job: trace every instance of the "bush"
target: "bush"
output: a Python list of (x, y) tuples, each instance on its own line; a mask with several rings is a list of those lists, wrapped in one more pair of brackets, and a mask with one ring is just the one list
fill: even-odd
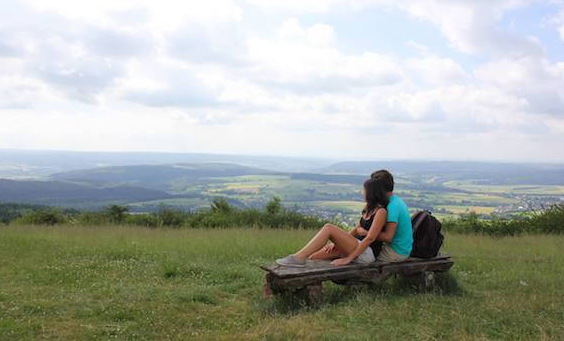
[(130, 225), (148, 227), (154, 227), (152, 228), (159, 226), (159, 221), (156, 215), (154, 214), (146, 213), (142, 213), (140, 214), (128, 214), (125, 219), (124, 223)]
[(15, 219), (14, 223), (17, 224), (46, 225), (52, 226), (58, 224), (68, 223), (69, 221), (68, 217), (59, 209), (51, 208), (53, 209), (44, 209), (30, 212), (26, 213), (19, 218)]
[(224, 198), (214, 198), (212, 202), (211, 207), (211, 211), (214, 213), (223, 213), (225, 214), (230, 213), (234, 210), (233, 209)]
[(108, 217), (110, 222), (117, 224), (120, 224), (124, 222), (126, 216), (129, 211), (128, 207), (117, 205), (111, 205), (106, 209), (105, 213)]
[(535, 229), (535, 232), (545, 233), (560, 234), (564, 234), (564, 205), (553, 205), (541, 213), (534, 213), (530, 218), (530, 226)]
[(187, 214), (181, 211), (177, 210), (170, 209), (165, 207), (161, 207), (156, 215), (157, 222), (157, 226), (179, 227), (183, 225), (186, 221), (186, 216)]
[(21, 217), (27, 213), (36, 210), (47, 209), (49, 208), (44, 206), (38, 205), (20, 204), (14, 203), (0, 203), (0, 222), (7, 224), (16, 219)]
[(76, 222), (83, 225), (104, 225), (109, 223), (110, 222), (108, 216), (103, 212), (82, 212), (76, 216)]
[(484, 234), (494, 236), (513, 236), (526, 233), (533, 234), (539, 233), (550, 234), (564, 234), (564, 205), (553, 205), (542, 212), (530, 213), (508, 219), (495, 217), (490, 220), (480, 220), (474, 212), (467, 214), (460, 215), (459, 219), (447, 219), (442, 222), (444, 230), (462, 233), (473, 233)]
[(279, 197), (275, 196), (272, 200), (267, 203), (266, 207), (265, 207), (268, 214), (275, 215), (279, 213), (282, 209), (281, 200)]

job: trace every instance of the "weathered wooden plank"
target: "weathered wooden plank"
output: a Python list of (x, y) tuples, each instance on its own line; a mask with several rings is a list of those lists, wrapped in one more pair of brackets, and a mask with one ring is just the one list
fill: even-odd
[(405, 261), (389, 263), (377, 262), (366, 264), (353, 264), (345, 266), (334, 266), (330, 264), (331, 260), (319, 261), (309, 261), (306, 267), (299, 268), (283, 267), (276, 264), (260, 267), (267, 272), (263, 293), (265, 297), (275, 294), (280, 294), (284, 292), (291, 292), (306, 297), (309, 304), (316, 304), (321, 302), (322, 292), (322, 283), (329, 280), (339, 284), (378, 284), (383, 282), (391, 276), (395, 274), (411, 277), (418, 274), (422, 275), (426, 286), (432, 285), (435, 272), (441, 272), (449, 270), (455, 262), (447, 255), (440, 255), (431, 259), (409, 259)]
[(301, 277), (281, 278), (274, 278), (272, 281), (276, 287), (289, 289), (302, 287), (330, 280), (354, 280), (365, 283), (379, 283), (390, 276), (386, 273), (382, 273), (377, 270), (379, 269), (371, 268), (372, 269), (356, 270), (327, 274), (315, 274)]
[(397, 274), (406, 275), (431, 271), (446, 271), (453, 265), (453, 261), (449, 259), (441, 259), (435, 261), (404, 263), (386, 263), (379, 267), (365, 267), (361, 269), (350, 268), (345, 271), (333, 272), (325, 272), (309, 273), (298, 276), (283, 277), (277, 276), (272, 272), (268, 272), (269, 280), (274, 288), (287, 289), (298, 288), (330, 280), (332, 281), (366, 283), (377, 284), (384, 281), (393, 274)]
[(413, 268), (413, 264), (418, 267), (424, 268), (428, 263), (435, 263), (446, 260), (450, 260), (450, 255), (443, 254), (431, 259), (410, 259), (400, 262), (391, 263), (383, 262), (376, 262), (365, 264), (354, 263), (343, 266), (336, 266), (332, 265), (330, 260), (308, 260), (305, 267), (289, 267), (281, 266), (275, 263), (263, 266), (261, 268), (277, 277), (282, 278), (300, 277), (317, 274), (346, 272), (351, 271), (356, 271), (364, 269), (387, 267), (389, 266), (398, 267), (405, 267), (407, 270)]

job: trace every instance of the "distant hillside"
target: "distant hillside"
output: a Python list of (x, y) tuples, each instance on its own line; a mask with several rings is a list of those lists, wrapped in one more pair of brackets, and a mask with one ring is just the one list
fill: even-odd
[(352, 184), (362, 186), (363, 182), (369, 177), (364, 175), (344, 174), (327, 174), (305, 173), (292, 173), (290, 175), (291, 179), (300, 180), (316, 181), (330, 183)]
[(54, 174), (50, 177), (54, 180), (66, 181), (89, 184), (96, 186), (105, 186), (109, 184), (116, 185), (133, 185), (141, 187), (169, 191), (173, 191), (184, 185), (195, 183), (204, 178), (217, 177), (229, 177), (245, 175), (268, 175), (283, 174), (258, 168), (249, 167), (228, 163), (183, 163), (185, 164), (161, 165), (145, 165), (114, 167), (106, 167), (66, 172)]
[(452, 180), (473, 180), (479, 184), (517, 185), (522, 184), (533, 185), (564, 185), (564, 165), (548, 164), (504, 163), (449, 161), (359, 161), (357, 162), (341, 162), (316, 169), (315, 172), (327, 174), (355, 174), (368, 176), (374, 171), (380, 169), (387, 169), (394, 174), (411, 177), (434, 178), (436, 183), (440, 183)]
[(94, 188), (82, 185), (75, 184), (57, 181), (24, 181), (0, 179), (0, 201), (8, 202), (31, 203), (39, 203), (51, 205), (66, 204), (74, 204), (82, 202), (98, 202), (115, 200), (118, 201), (138, 201), (160, 199), (174, 197), (166, 192), (130, 186), (122, 186), (107, 188)]
[(328, 165), (339, 160), (275, 156), (218, 154), (202, 153), (172, 153), (150, 152), (87, 152), (65, 151), (45, 151), (0, 149), (0, 178), (42, 178), (57, 173), (81, 169), (87, 169), (99, 167), (106, 167), (140, 165), (150, 165), (188, 163), (199, 163), (228, 162), (250, 167), (277, 171), (294, 172), (302, 172)]

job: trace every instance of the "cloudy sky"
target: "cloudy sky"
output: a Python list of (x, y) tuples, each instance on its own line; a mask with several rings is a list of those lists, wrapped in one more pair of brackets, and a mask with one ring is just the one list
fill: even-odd
[(121, 1), (0, 0), (0, 148), (35, 149), (203, 152), (320, 157), (348, 159), (415, 158), (542, 161), (564, 162), (564, 1), (491, 0), (291, 0)]

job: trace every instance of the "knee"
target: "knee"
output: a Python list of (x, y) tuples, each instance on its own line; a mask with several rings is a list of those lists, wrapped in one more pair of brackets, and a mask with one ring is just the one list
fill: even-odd
[(329, 223), (326, 223), (323, 227), (322, 229), (324, 230), (331, 231), (335, 226)]

